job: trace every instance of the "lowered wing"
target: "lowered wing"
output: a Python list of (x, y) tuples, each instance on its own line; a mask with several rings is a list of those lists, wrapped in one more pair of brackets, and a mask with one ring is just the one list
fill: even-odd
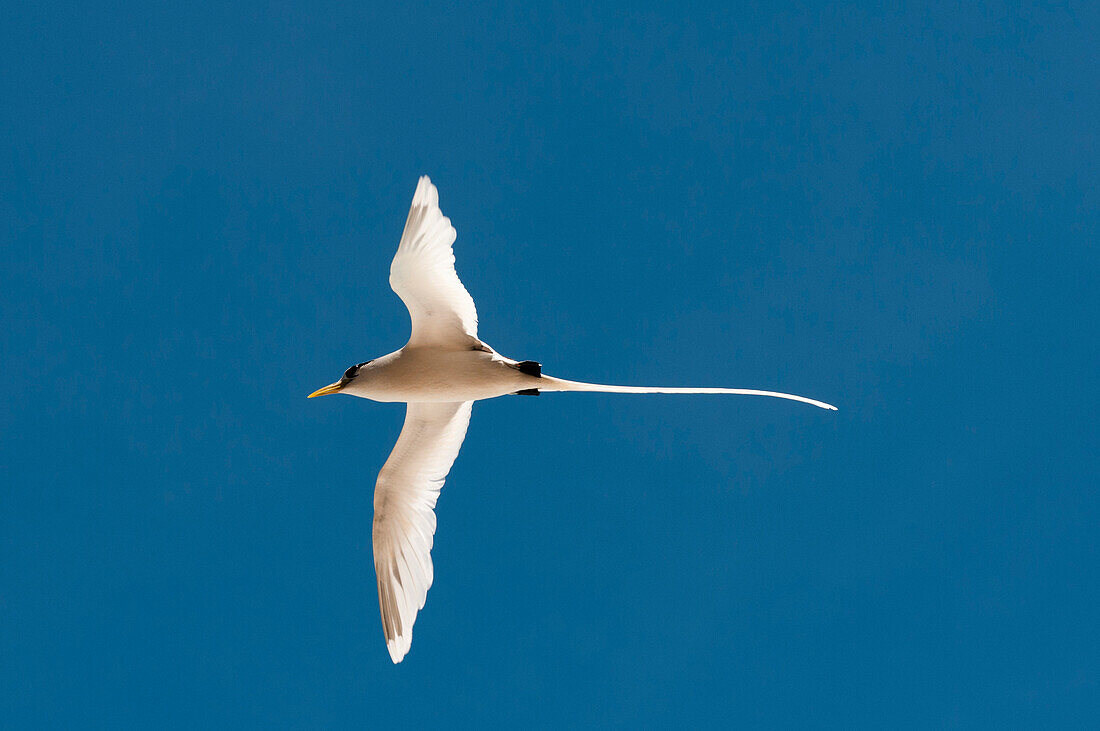
[(418, 611), (424, 606), (427, 592), (433, 581), (433, 566), (430, 554), (436, 525), (434, 510), (440, 491), (464, 440), (471, 413), (472, 401), (458, 403), (409, 403), (403, 428), (395, 446), (378, 477), (374, 498), (373, 547), (383, 628), (389, 652), (394, 663), (400, 662), (411, 647), (412, 628)]

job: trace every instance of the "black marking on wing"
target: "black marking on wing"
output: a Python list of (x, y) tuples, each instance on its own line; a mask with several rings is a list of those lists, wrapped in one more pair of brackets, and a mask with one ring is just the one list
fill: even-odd
[(522, 361), (517, 363), (515, 367), (523, 374), (535, 377), (541, 377), (541, 364), (534, 361)]

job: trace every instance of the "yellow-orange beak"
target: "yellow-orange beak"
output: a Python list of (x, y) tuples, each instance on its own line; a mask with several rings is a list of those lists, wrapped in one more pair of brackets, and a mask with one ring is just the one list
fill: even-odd
[(311, 398), (321, 396), (337, 393), (341, 390), (343, 386), (341, 382), (336, 382), (320, 389), (310, 394), (307, 398)]

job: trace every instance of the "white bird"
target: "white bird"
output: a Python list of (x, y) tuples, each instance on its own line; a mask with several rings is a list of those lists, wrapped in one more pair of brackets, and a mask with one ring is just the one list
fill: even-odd
[(402, 431), (377, 480), (374, 497), (373, 548), (383, 629), (392, 662), (399, 663), (410, 649), (413, 624), (434, 578), (431, 551), (436, 524), (434, 510), (440, 491), (464, 439), (474, 401), (510, 394), (534, 395), (552, 391), (587, 391), (625, 393), (702, 393), (770, 396), (807, 403), (824, 409), (837, 410), (833, 405), (795, 395), (751, 389), (614, 386), (579, 382), (543, 375), (537, 362), (513, 360), (497, 353), (477, 337), (477, 316), (473, 300), (457, 276), (453, 251), (456, 231), (438, 207), (438, 191), (426, 175), (419, 180), (398, 249), (391, 265), (389, 284), (409, 310), (412, 325), (409, 342), (399, 351), (349, 367), (339, 381), (313, 392), (308, 398), (342, 392), (380, 402), (407, 402), (407, 411)]

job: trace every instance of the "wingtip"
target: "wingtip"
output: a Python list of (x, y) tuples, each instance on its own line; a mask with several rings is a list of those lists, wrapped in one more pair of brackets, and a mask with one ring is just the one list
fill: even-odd
[(438, 207), (438, 192), (428, 175), (421, 175), (418, 180), (418, 184), (414, 193), (413, 202), (412, 206), (429, 206)]
[(389, 641), (387, 644), (387, 649), (394, 665), (400, 664), (407, 654), (409, 647), (405, 646), (400, 646), (394, 641)]

